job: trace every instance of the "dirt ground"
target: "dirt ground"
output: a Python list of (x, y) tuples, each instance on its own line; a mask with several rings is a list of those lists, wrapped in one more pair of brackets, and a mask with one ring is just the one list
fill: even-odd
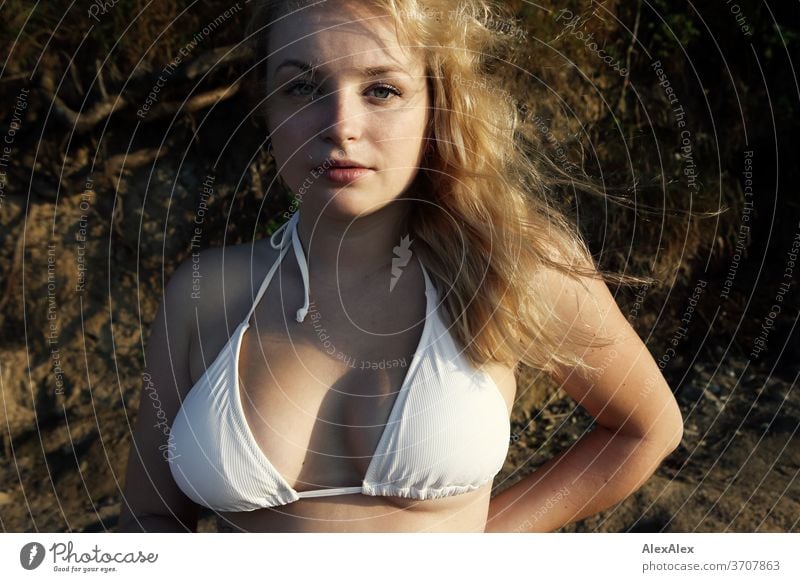
[[(796, 532), (800, 515), (800, 452), (797, 435), (800, 424), (800, 401), (796, 384), (773, 376), (769, 378), (746, 370), (744, 361), (729, 360), (719, 370), (697, 363), (676, 393), (685, 422), (684, 437), (679, 448), (668, 457), (649, 481), (633, 495), (616, 506), (559, 530), (565, 532)], [(503, 473), (509, 474), (529, 460), (544, 460), (576, 439), (590, 423), (591, 418), (566, 400), (562, 400), (545, 409), (530, 431), (511, 450)], [(553, 446), (542, 445), (549, 436), (558, 443)]]

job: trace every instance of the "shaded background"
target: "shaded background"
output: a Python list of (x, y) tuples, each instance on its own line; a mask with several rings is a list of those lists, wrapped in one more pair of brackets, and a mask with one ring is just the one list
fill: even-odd
[[(491, 73), (504, 79), (529, 120), (525, 135), (532, 152), (583, 167), (616, 194), (616, 203), (565, 188), (552, 195), (568, 206), (602, 266), (658, 279), (657, 285), (614, 289), (616, 299), (663, 368), (686, 419), (684, 441), (642, 489), (619, 505), (560, 531), (797, 532), (800, 509), (797, 378), (800, 349), (797, 339), (800, 212), (797, 193), (800, 90), (795, 63), (800, 55), (800, 3), (756, 1), (672, 4), (661, 1), (506, 3), (519, 20), (502, 31), (520, 37), (514, 56), (519, 70), (494, 62)], [(0, 7), (0, 343), (0, 526), (4, 532), (111, 531), (116, 528), (130, 433), (139, 403), (144, 345), (166, 282), (177, 265), (191, 254), (195, 225), (202, 218), (199, 248), (247, 242), (273, 232), (291, 198), (274, 180), (274, 165), (264, 148), (264, 128), (248, 114), (250, 48), (241, 42), (249, 14), (247, 3), (159, 1), (36, 3), (9, 0)], [(509, 458), (495, 484), (499, 492), (591, 429), (592, 419), (544, 376), (523, 369), (513, 416)], [(201, 531), (214, 531), (212, 513), (206, 512)]]

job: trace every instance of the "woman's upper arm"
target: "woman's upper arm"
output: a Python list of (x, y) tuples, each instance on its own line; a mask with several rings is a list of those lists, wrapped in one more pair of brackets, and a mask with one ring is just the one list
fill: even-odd
[[(646, 346), (621, 312), (607, 286), (601, 279), (581, 278), (582, 283), (567, 276), (550, 271), (545, 277), (545, 286), (555, 299), (554, 310), (559, 319), (565, 322), (569, 330), (565, 337), (565, 346), (583, 356), (584, 360), (596, 369), (586, 374), (567, 368), (561, 368), (555, 374), (563, 389), (594, 417), (601, 426), (622, 434), (642, 438), (670, 448), (664, 454), (676, 448), (682, 438), (683, 422), (680, 410), (671, 390)], [(578, 338), (585, 334), (611, 340), (602, 344), (588, 346)]]
[(124, 494), (121, 506), (120, 529), (143, 529), (143, 522), (154, 519), (161, 521), (161, 526), (171, 520), (177, 531), (195, 530), (199, 508), (180, 491), (171, 474), (169, 464), (171, 452), (167, 445), (170, 428), (183, 399), (191, 387), (189, 368), (189, 348), (194, 318), (191, 266), (187, 260), (175, 271), (168, 284), (151, 329), (145, 352), (146, 369), (142, 376), (142, 391), (129, 454)]

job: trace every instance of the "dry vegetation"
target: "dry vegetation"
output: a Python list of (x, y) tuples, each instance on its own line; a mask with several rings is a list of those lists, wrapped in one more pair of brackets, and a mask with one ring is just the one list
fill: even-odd
[[(274, 164), (263, 149), (263, 128), (253, 120), (240, 123), (246, 100), (249, 47), (240, 44), (248, 12), (237, 12), (192, 47), (193, 38), (232, 5), (165, 0), (154, 3), (123, 1), (91, 19), (91, 2), (82, 2), (65, 14), (59, 3), (4, 2), (0, 43), (9, 57), (0, 76), (4, 136), (9, 133), (16, 112), (20, 114), (0, 202), (0, 420), (4, 444), (0, 466), (0, 522), (5, 531), (101, 531), (115, 526), (127, 453), (129, 428), (138, 406), (143, 347), (164, 286), (174, 268), (188, 256), (204, 179), (215, 176), (200, 246), (233, 244), (269, 234), (290, 198), (274, 181)], [(769, 94), (735, 21), (721, 8), (707, 9), (708, 32), (693, 17), (654, 1), (658, 16), (643, 3), (609, 1), (598, 14), (581, 1), (532, 3), (508, 1), (527, 35), (513, 56), (521, 70), (498, 62), (493, 71), (529, 114), (524, 136), (532, 155), (547, 155), (563, 167), (582, 167), (608, 190), (605, 198), (565, 186), (548, 194), (571, 209), (602, 267), (656, 279), (653, 287), (617, 289), (619, 303), (658, 357), (699, 278), (711, 282), (678, 356), (665, 371), (698, 430), (646, 490), (618, 510), (571, 530), (669, 529), (790, 531), (797, 503), (766, 512), (792, 475), (774, 475), (775, 492), (755, 496), (746, 521), (719, 509), (698, 521), (690, 507), (714, 508), (713, 497), (724, 477), (689, 471), (677, 458), (696, 468), (710, 465), (719, 451), (697, 452), (696, 442), (724, 437), (728, 424), (715, 424), (726, 400), (689, 400), (687, 394), (721, 385), (732, 403), (750, 402), (768, 381), (788, 380), (771, 391), (792, 399), (792, 370), (781, 357), (781, 342), (797, 356), (798, 346), (788, 344), (797, 308), (787, 306), (770, 339), (778, 347), (743, 371), (741, 367), (776, 289), (762, 266), (783, 269), (785, 251), (797, 227), (798, 204), (781, 193), (796, 178), (798, 98), (790, 82), (783, 42), (796, 51), (799, 35), (782, 22), (782, 41), (757, 3), (748, 3), (751, 22), (765, 40), (755, 46), (774, 92)], [(522, 374), (513, 427), (518, 438), (498, 486), (503, 487), (567, 444), (591, 423), (546, 380), (530, 370)], [(735, 249), (745, 202), (741, 174), (744, 149), (755, 149), (759, 191), (756, 222), (729, 301), (717, 300)], [(696, 190), (688, 186), (675, 117), (650, 64), (659, 59), (685, 111), (700, 183)], [(780, 468), (798, 461), (780, 457), (780, 434), (796, 435), (797, 406), (783, 404), (790, 420), (774, 434), (768, 452)], [(631, 72), (625, 78), (601, 61), (575, 33), (580, 28)], [(137, 115), (166, 66), (188, 49), (144, 119)], [(678, 520), (667, 519), (704, 479), (706, 486)], [(572, 30), (554, 17), (563, 8), (586, 19)], [(757, 375), (727, 386), (728, 370)], [(770, 379), (755, 370), (765, 361), (778, 365)], [(25, 89), (30, 91), (24, 110), (16, 106)], [(61, 376), (52, 370), (56, 347)], [(767, 97), (774, 119), (765, 122)], [(731, 472), (747, 460), (732, 460)], [(778, 179), (772, 166), (783, 160)]]

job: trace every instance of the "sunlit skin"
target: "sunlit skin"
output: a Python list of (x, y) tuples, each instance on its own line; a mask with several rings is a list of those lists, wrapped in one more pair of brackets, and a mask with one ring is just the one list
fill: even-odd
[[(420, 193), (408, 191), (418, 173), (425, 149), (429, 116), (428, 88), (423, 57), (400, 46), (389, 18), (350, 7), (304, 9), (283, 19), (270, 35), (267, 68), (267, 123), (279, 172), (290, 188), (301, 197), (301, 219), (299, 234), (309, 255), (310, 275), (323, 285), (347, 286), (342, 277), (355, 279), (389, 264), (393, 248), (405, 233), (404, 220), (409, 205), (396, 202), (403, 197), (418, 198)], [(332, 181), (317, 168), (330, 160), (351, 160), (366, 167), (352, 182)], [(333, 268), (347, 264), (348, 271), (335, 280)]]

